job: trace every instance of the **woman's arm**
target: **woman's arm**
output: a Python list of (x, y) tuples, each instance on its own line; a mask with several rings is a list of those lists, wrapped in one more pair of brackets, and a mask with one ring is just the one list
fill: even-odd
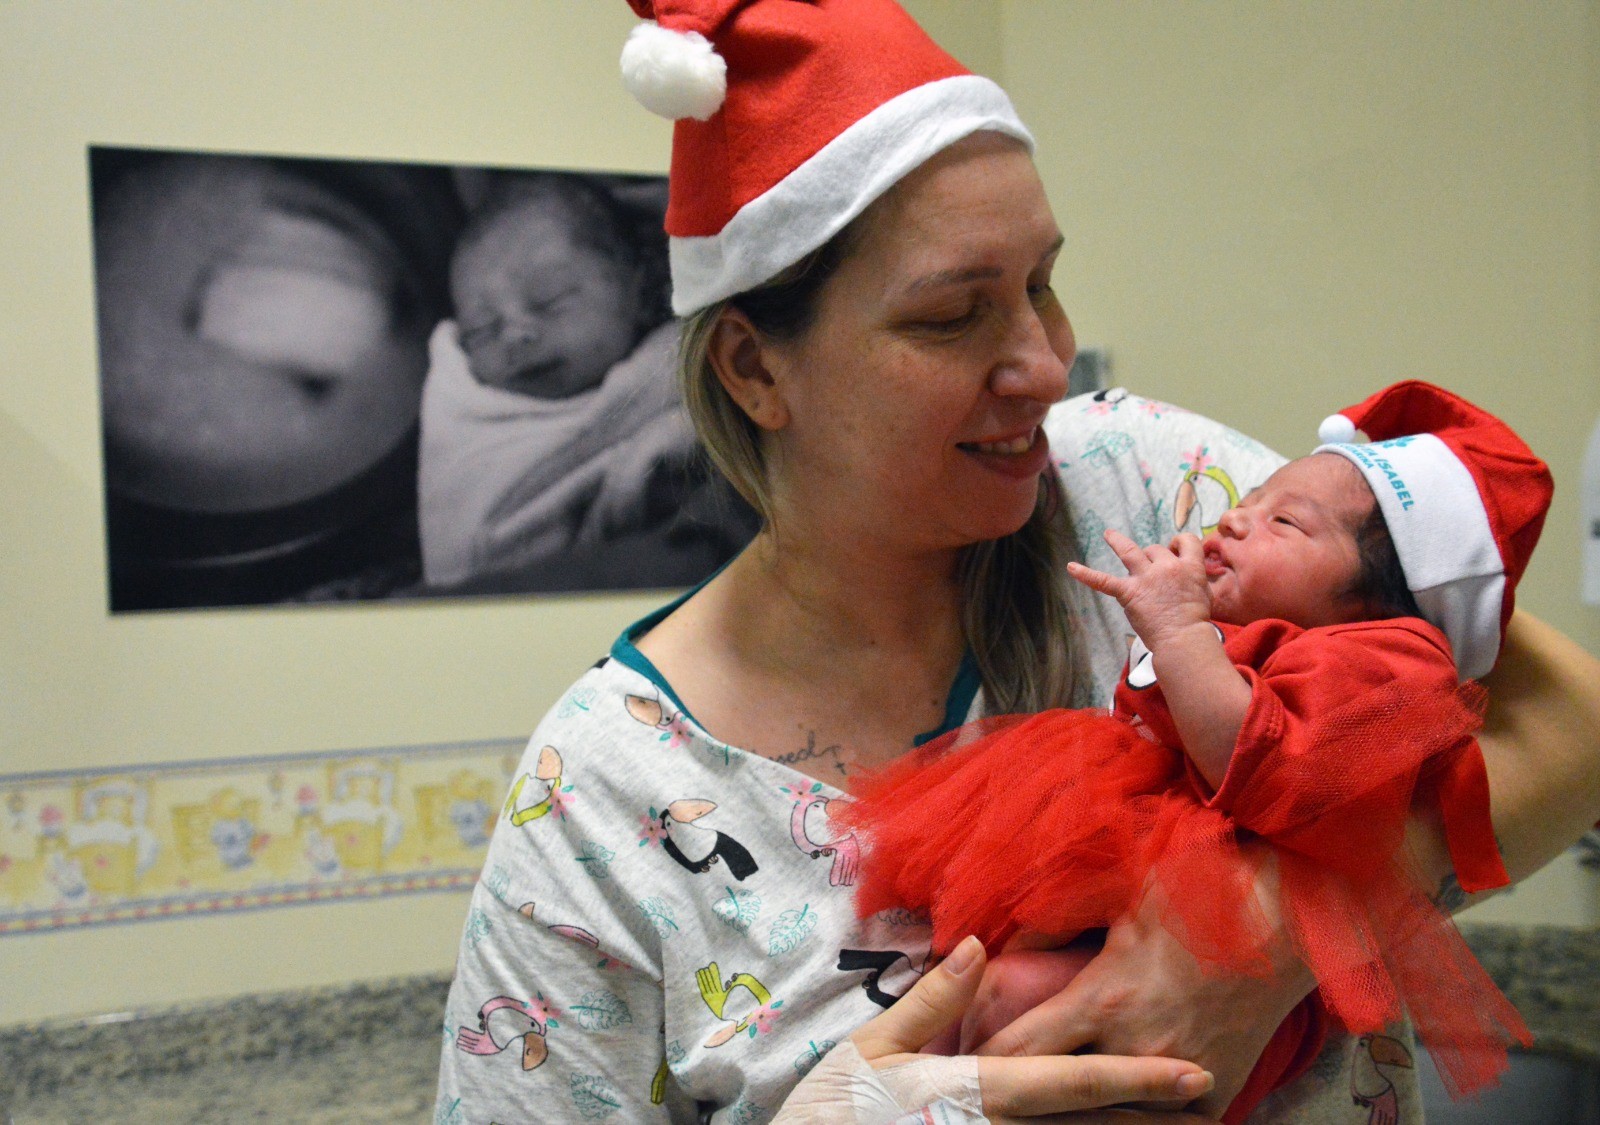
[[(1315, 980), (1294, 953), (1286, 933), (1267, 949), (1271, 962), (1263, 976), (1220, 975), (1206, 970), (1162, 922), (1162, 906), (1154, 894), (1147, 896), (1136, 914), (1110, 927), (1104, 947), (1064, 991), (1019, 1019), (978, 1049), (980, 1055), (1052, 1054), (1082, 1050), (1114, 1055), (1157, 1055), (1191, 1060), (1214, 1074), (1216, 1086), (1190, 1108), (1218, 1118), (1242, 1088), (1278, 1025), (1315, 986)], [(1282, 931), (1274, 878), (1266, 870), (1256, 886), (1266, 917)]]
[[(1513, 615), (1497, 666), (1483, 682), (1489, 693), (1489, 710), (1479, 737), (1490, 781), (1492, 820), (1504, 862), (1513, 881), (1525, 878), (1557, 856), (1600, 819), (1600, 661), (1554, 628), (1520, 610)], [(1455, 911), (1479, 896), (1466, 896), (1455, 882), (1442, 832), (1433, 817), (1414, 816), (1408, 842), (1439, 903)]]

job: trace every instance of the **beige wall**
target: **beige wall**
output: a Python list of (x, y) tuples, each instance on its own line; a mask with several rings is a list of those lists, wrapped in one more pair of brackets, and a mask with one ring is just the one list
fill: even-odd
[[(1174, 5), (1107, 0), (924, 0), (906, 5), (973, 66), (1005, 78), (1042, 140), (1041, 165), (1069, 237), (1062, 287), (1086, 342), (1111, 348), (1122, 381), (1224, 417), (1292, 452), (1304, 446), (1316, 418), (1388, 379), (1415, 374), (1448, 382), (1511, 417), (1569, 481), (1600, 404), (1600, 223), (1597, 4), (1483, 4), (1465, 21), (1459, 4)], [(630, 103), (614, 76), (616, 53), (633, 20), (620, 0), (232, 3), (15, 1), (0, 7), (0, 153), (8, 204), (0, 215), (6, 258), (0, 290), (0, 773), (497, 737), (526, 731), (563, 686), (658, 596), (541, 599), (507, 603), (195, 613), (110, 619), (106, 615), (85, 148), (90, 143), (650, 171), (665, 169), (669, 130)], [(449, 967), (461, 906), (453, 896), (418, 897), (0, 940), (0, 1021)], [(1598, 612), (1576, 606), (1576, 532), (1569, 488), (1530, 578), (1526, 602), (1600, 650)], [(1552, 918), (1578, 900), (1565, 890), (1550, 900)]]

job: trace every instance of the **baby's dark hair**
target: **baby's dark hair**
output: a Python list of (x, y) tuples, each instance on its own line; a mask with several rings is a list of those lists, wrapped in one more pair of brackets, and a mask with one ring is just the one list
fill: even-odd
[[(498, 223), (526, 208), (560, 208), (571, 221), (569, 230), (577, 243), (612, 261), (638, 279), (640, 329), (645, 330), (670, 319), (667, 243), (659, 212), (652, 213), (648, 207), (629, 206), (613, 195), (612, 187), (633, 178), (566, 173), (499, 173), (472, 211), (455, 244), (456, 257), (483, 244), (492, 244)], [(452, 290), (456, 278), (452, 263)]]
[(1374, 499), (1367, 515), (1353, 531), (1359, 558), (1359, 572), (1349, 593), (1364, 602), (1372, 619), (1378, 619), (1407, 616), (1420, 617), (1421, 612), (1412, 593), (1379, 504)]
[(505, 217), (530, 206), (545, 209), (556, 207), (565, 208), (574, 222), (570, 230), (576, 241), (602, 255), (632, 264), (638, 250), (629, 237), (622, 212), (599, 186), (579, 173), (502, 173), (491, 181), (489, 189), (469, 215), (467, 223), (457, 238), (457, 250), (471, 248), (483, 243)]

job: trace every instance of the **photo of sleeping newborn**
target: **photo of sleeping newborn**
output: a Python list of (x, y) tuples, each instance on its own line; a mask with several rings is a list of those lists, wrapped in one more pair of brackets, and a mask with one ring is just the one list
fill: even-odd
[(669, 587), (693, 585), (731, 557), (755, 531), (754, 516), (699, 455), (674, 382), (677, 329), (668, 309), (664, 178), (97, 148), (90, 150), (111, 611)]

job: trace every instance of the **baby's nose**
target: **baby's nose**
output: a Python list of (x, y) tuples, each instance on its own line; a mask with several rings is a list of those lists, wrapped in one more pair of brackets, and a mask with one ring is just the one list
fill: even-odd
[(521, 343), (530, 343), (539, 341), (544, 334), (545, 324), (542, 318), (518, 315), (506, 318), (504, 332), (508, 339)]

